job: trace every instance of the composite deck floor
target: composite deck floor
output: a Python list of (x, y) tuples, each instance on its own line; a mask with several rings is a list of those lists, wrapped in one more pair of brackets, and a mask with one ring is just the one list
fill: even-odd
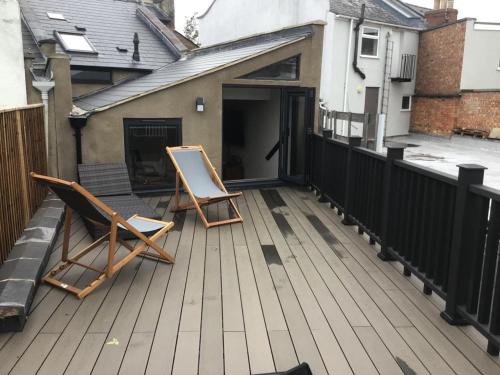
[[(245, 191), (238, 203), (245, 223), (206, 230), (193, 210), (173, 217), (168, 197), (146, 199), (168, 220), (175, 219), (176, 227), (160, 243), (177, 257), (174, 266), (137, 258), (86, 298), (81, 300), (43, 284), (35, 296), (31, 314), (23, 333), (0, 335), (0, 374), (198, 374), (220, 375), (256, 374), (284, 370), (304, 361), (309, 362), (314, 374), (500, 374), (500, 360), (487, 356), (485, 340), (470, 327), (452, 327), (439, 317), (444, 304), (437, 296), (426, 296), (421, 291), (422, 285), (414, 278), (405, 278), (398, 263), (383, 263), (376, 256), (376, 249), (352, 227), (343, 226), (336, 211), (317, 201), (311, 192), (285, 187), (275, 189)], [(91, 242), (82, 220), (75, 219), (72, 226), (71, 246), (74, 252)], [(73, 267), (64, 277), (84, 284), (93, 274)], [(227, 205), (219, 204), (208, 208), (209, 218), (228, 217)], [(84, 259), (94, 265), (105, 264), (104, 247)], [(60, 237), (48, 266), (54, 265), (62, 250)]]

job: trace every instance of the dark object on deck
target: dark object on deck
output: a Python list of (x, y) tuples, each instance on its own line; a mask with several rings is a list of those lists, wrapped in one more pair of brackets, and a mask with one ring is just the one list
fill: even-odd
[(312, 373), (308, 364), (304, 362), (298, 366), (284, 372), (278, 372), (274, 373), (262, 374), (260, 375), (312, 375)]
[[(31, 176), (34, 181), (46, 186), (58, 196), (66, 205), (66, 210), (64, 226), (64, 235), (60, 262), (45, 275), (42, 280), (47, 283), (73, 294), (81, 299), (85, 297), (105, 281), (113, 276), (122, 268), (138, 256), (169, 263), (174, 263), (175, 258), (155, 242), (175, 226), (173, 222), (165, 222), (142, 217), (138, 215), (134, 215), (127, 219), (123, 218), (111, 208), (98, 199), (77, 183), (37, 174), (32, 172)], [(69, 246), (71, 233), (72, 213), (74, 209), (81, 217), (86, 219), (101, 227), (105, 234), (88, 246), (74, 254), (69, 254)], [(96, 272), (98, 275), (86, 285), (81, 288), (57, 277), (62, 272), (74, 266), (78, 266)], [(84, 256), (99, 247), (103, 242), (108, 242), (107, 258), (106, 265), (98, 268), (92, 265), (85, 264), (80, 261)], [(131, 252), (117, 261), (116, 258), (117, 242)], [(137, 244), (131, 244), (122, 239), (127, 232), (133, 233), (139, 240)], [(148, 251), (149, 247), (153, 251)]]
[[(155, 219), (161, 219), (161, 215), (159, 215), (139, 197), (133, 194), (126, 164), (120, 163), (118, 164), (82, 164), (78, 165), (78, 169), (79, 179), (82, 186), (99, 199), (114, 210), (121, 216), (127, 219), (136, 214), (143, 217)], [(87, 228), (94, 239), (98, 238), (105, 234), (100, 228), (88, 220), (84, 220)], [(130, 233), (123, 239), (134, 239), (135, 237)]]
[(52, 195), (49, 195), (44, 201), (31, 220), (11, 251), (7, 260), (0, 268), (0, 332), (21, 331), (25, 324), (38, 283), (55, 243), (64, 212), (63, 203)]

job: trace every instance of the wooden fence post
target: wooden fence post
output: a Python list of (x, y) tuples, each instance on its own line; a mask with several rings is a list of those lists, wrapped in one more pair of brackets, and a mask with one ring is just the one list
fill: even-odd
[(405, 145), (393, 146), (388, 147), (384, 171), (382, 207), (381, 218), (381, 251), (377, 254), (380, 259), (384, 261), (389, 261), (396, 260), (388, 253), (387, 249), (390, 243), (389, 236), (389, 223), (391, 208), (392, 193), (397, 188), (394, 184), (393, 178), (394, 162), (396, 160), (402, 160), (404, 156)]
[(458, 306), (465, 303), (466, 291), (464, 285), (467, 275), (463, 273), (465, 269), (463, 262), (466, 252), (471, 250), (465, 246), (469, 242), (466, 237), (470, 235), (468, 223), (478, 219), (471, 216), (468, 210), (471, 199), (471, 194), (469, 190), (471, 185), (479, 185), (483, 183), (485, 167), (479, 165), (467, 164), (458, 165), (459, 169), (458, 182), (455, 205), (453, 225), (453, 232), (449, 264), (446, 304), (445, 311), (441, 312), (441, 317), (446, 320), (449, 324), (456, 325), (462, 325), (466, 324), (465, 320), (461, 317), (458, 311)]
[(28, 175), (26, 159), (26, 146), (24, 141), (24, 137), (23, 124), (21, 118), (21, 109), (16, 111), (16, 127), (18, 144), (19, 158), (19, 171), (21, 179), (21, 189), (23, 200), (22, 204), (23, 208), (23, 215), (25, 223), (26, 224), (30, 221), (30, 204), (28, 186)]
[(349, 145), (347, 158), (346, 175), (345, 197), (344, 210), (344, 218), (342, 222), (345, 225), (355, 225), (352, 221), (349, 216), (353, 197), (352, 194), (352, 189), (354, 185), (354, 177), (355, 177), (352, 163), (353, 155), (353, 148), (361, 146), (361, 142), (362, 138), (358, 136), (351, 136), (348, 141)]

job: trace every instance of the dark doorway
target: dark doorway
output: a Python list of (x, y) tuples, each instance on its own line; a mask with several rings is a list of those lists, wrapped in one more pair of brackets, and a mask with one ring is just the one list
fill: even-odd
[(181, 145), (181, 119), (124, 119), (125, 149), (125, 153), (126, 163), (129, 171), (132, 187), (135, 191), (159, 191), (175, 187), (175, 171), (164, 149), (168, 146), (176, 146)]
[(309, 172), (309, 155), (310, 146), (309, 139), (312, 134), (312, 129), (314, 121), (314, 89), (283, 89), (282, 100), (282, 122), (280, 140), (281, 145), (280, 150), (280, 178), (292, 182), (300, 184), (306, 184)]
[(377, 87), (366, 87), (364, 113), (369, 113), (375, 116), (378, 112), (379, 94), (379, 88)]

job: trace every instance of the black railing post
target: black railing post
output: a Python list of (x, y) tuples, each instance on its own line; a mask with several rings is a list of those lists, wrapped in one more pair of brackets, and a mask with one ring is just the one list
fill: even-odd
[[(328, 171), (328, 164), (326, 161), (326, 157), (327, 139), (331, 139), (332, 135), (332, 130), (324, 128), (322, 130), (322, 136), (321, 167), (321, 180), (319, 188), (320, 195), (318, 201), (321, 202), (327, 202), (328, 200), (325, 195), (324, 190), (325, 192), (325, 182)], [(328, 119), (328, 111), (327, 114)]]
[(468, 207), (470, 206), (471, 194), (469, 190), (470, 186), (483, 183), (485, 167), (479, 165), (467, 164), (458, 165), (459, 169), (453, 224), (453, 231), (451, 249), (449, 260), (448, 282), (447, 287), (446, 306), (445, 311), (441, 312), (441, 317), (446, 320), (449, 324), (456, 325), (462, 325), (466, 324), (465, 320), (461, 317), (458, 310), (458, 306), (465, 303), (466, 291), (465, 284), (467, 277), (462, 272), (466, 265), (463, 262), (466, 252), (472, 250), (465, 247), (469, 233), (468, 223), (479, 220), (479, 218), (471, 217), (472, 212), (468, 212)]
[(353, 158), (353, 147), (360, 147), (361, 145), (362, 138), (358, 136), (350, 136), (348, 140), (349, 145), (347, 158), (346, 175), (345, 197), (344, 208), (344, 218), (342, 222), (345, 225), (355, 225), (349, 217), (353, 198), (352, 190), (354, 186), (354, 176), (355, 178), (353, 167), (354, 167), (352, 162)]
[(387, 250), (390, 244), (389, 237), (389, 223), (393, 193), (398, 187), (394, 185), (393, 177), (394, 163), (395, 160), (402, 160), (404, 156), (405, 145), (394, 145), (388, 147), (384, 171), (382, 207), (381, 218), (381, 250), (378, 254), (379, 258), (384, 261), (391, 261), (396, 260), (389, 253)]

